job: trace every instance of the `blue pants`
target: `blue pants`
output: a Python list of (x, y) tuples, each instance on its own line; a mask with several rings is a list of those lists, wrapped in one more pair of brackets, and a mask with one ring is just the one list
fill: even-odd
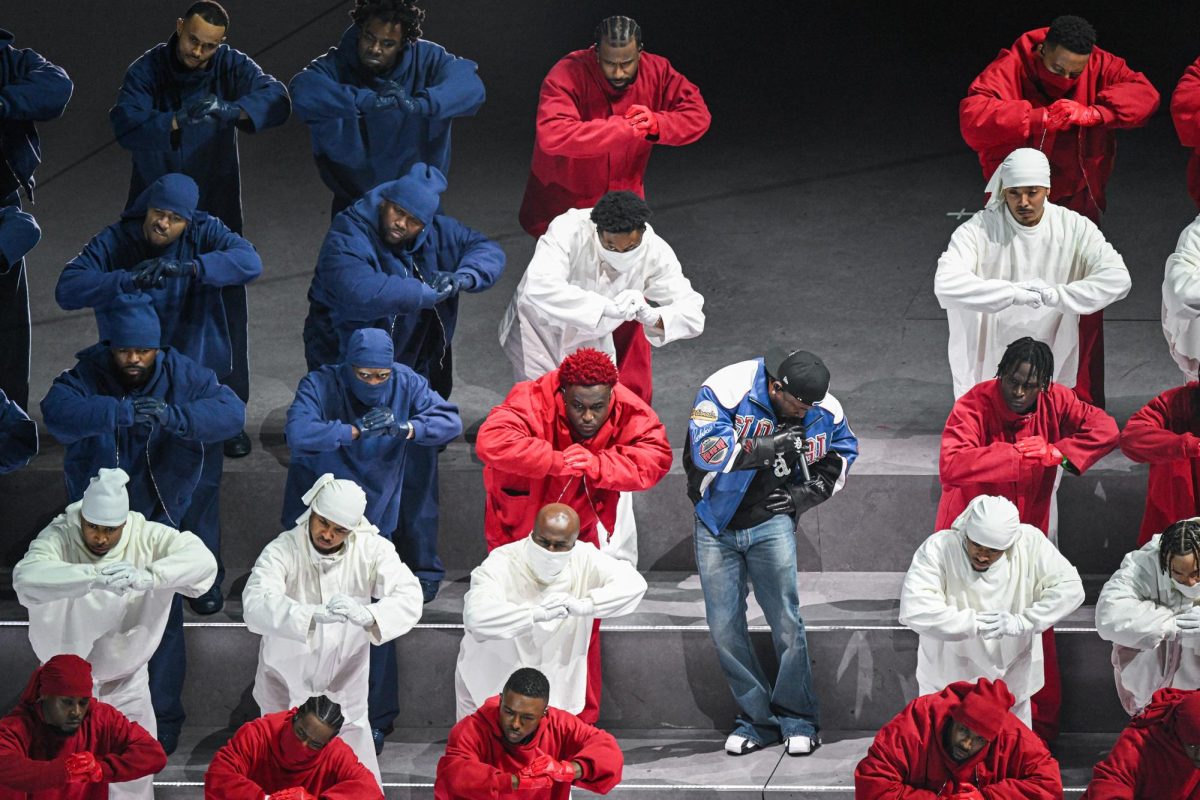
[[(813, 688), (804, 624), (799, 613), (794, 519), (781, 515), (746, 530), (725, 529), (716, 537), (697, 519), (694, 534), (696, 557), (704, 596), (707, 622), (727, 681), (741, 711), (734, 732), (764, 746), (794, 735), (814, 735), (819, 729), (819, 707)], [(747, 625), (748, 578), (753, 583), (755, 596), (771, 629), (779, 670), (774, 686), (769, 682), (753, 649)]]
[(232, 371), (221, 382), (230, 388), (244, 402), (249, 402), (248, 333), (248, 307), (246, 286), (222, 286), (221, 294), (225, 310), (231, 351)]
[[(186, 717), (181, 698), (187, 663), (183, 626), (182, 595), (176, 595), (173, 600), (170, 615), (160, 644), (148, 664), (150, 692), (160, 735), (164, 732), (178, 734)], [(192, 532), (202, 540), (217, 560), (218, 571), (214, 584), (220, 586), (224, 576), (224, 568), (220, 553), (219, 486), (223, 469), (223, 455), (221, 442), (205, 444), (205, 461), (200, 480), (193, 494), (191, 503), (177, 527)], [(157, 520), (171, 526), (171, 520)]]
[(410, 444), (407, 449), (397, 527), (392, 537), (402, 561), (422, 580), (442, 581), (446, 571), (438, 554), (437, 543), (439, 518), (438, 475), (438, 462), (439, 448)]

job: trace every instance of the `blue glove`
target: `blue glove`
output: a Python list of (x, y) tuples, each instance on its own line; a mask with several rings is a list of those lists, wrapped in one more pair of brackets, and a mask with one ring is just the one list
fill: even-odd
[(400, 82), (384, 80), (379, 82), (380, 87), (376, 94), (380, 97), (396, 98), (398, 103), (402, 103), (409, 96), (407, 91)]
[(193, 121), (201, 121), (207, 116), (225, 124), (231, 124), (237, 122), (240, 118), (242, 109), (235, 104), (220, 99), (213, 94), (209, 94), (191, 104), (187, 109), (188, 118)]
[[(165, 284), (164, 280), (157, 275), (158, 263), (159, 259), (153, 258), (142, 261), (130, 271), (133, 285), (138, 289), (145, 291), (154, 288), (163, 288)], [(126, 281), (122, 279), (122, 289)]]
[(167, 428), (173, 428), (177, 419), (177, 415), (173, 407), (156, 397), (140, 397), (133, 400), (135, 415), (135, 423), (154, 424)]
[(470, 273), (462, 272), (443, 272), (439, 271), (433, 275), (431, 282), (432, 287), (438, 292), (438, 303), (461, 292), (475, 287), (475, 279)]
[(394, 414), (390, 408), (380, 406), (370, 410), (352, 424), (360, 430), (360, 438), (367, 439), (389, 434), (389, 428), (395, 425)]

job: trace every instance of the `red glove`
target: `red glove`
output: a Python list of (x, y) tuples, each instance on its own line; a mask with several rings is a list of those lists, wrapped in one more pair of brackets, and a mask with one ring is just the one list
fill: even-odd
[(303, 787), (291, 787), (269, 795), (269, 800), (318, 800), (312, 795)]
[(559, 761), (544, 753), (538, 753), (518, 774), (523, 785), (525, 777), (545, 776), (556, 782), (572, 783), (576, 778), (574, 765), (569, 761)]
[(554, 782), (550, 777), (545, 775), (531, 776), (526, 775), (524, 768), (518, 775), (517, 791), (526, 791), (552, 789)]
[(1048, 444), (1044, 438), (1038, 435), (1035, 435), (1018, 440), (1014, 445), (1020, 455), (1024, 458), (1028, 458), (1036, 460), (1040, 459)]
[(1080, 104), (1072, 100), (1060, 99), (1043, 109), (1043, 126), (1049, 131), (1065, 131), (1073, 124), (1072, 120), (1076, 109)]
[(599, 477), (599, 461), (596, 455), (578, 443), (574, 443), (566, 448), (563, 452), (564, 465), (575, 474), (581, 474), (593, 480)]
[(1083, 127), (1093, 127), (1103, 123), (1103, 118), (1099, 108), (1095, 106), (1085, 106), (1081, 104), (1076, 104), (1076, 108), (1072, 111), (1071, 124)]
[(940, 797), (949, 800), (986, 800), (976, 787), (968, 784), (955, 784), (952, 782), (947, 784)]
[(92, 752), (84, 751), (70, 755), (66, 761), (66, 768), (68, 776), (68, 783), (88, 783), (99, 782), (103, 780), (103, 775), (101, 767)]
[(634, 104), (630, 106), (625, 113), (625, 117), (630, 126), (645, 136), (659, 136), (659, 124), (656, 115), (647, 106)]

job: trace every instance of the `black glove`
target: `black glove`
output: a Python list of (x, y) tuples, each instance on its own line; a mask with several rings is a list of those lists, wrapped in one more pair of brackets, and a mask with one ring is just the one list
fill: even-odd
[(775, 469), (780, 477), (790, 472), (802, 455), (806, 447), (803, 428), (790, 428), (771, 435), (752, 437), (743, 440), (733, 469), (753, 469), (758, 470)]
[(134, 419), (135, 423), (156, 424), (162, 427), (172, 428), (177, 419), (175, 410), (161, 399), (156, 397), (140, 397), (133, 400), (134, 411), (135, 415)]
[(165, 281), (158, 273), (158, 258), (153, 258), (142, 261), (131, 270), (133, 283), (136, 288), (145, 291), (155, 288), (161, 288), (165, 287)]
[(764, 508), (772, 514), (793, 516), (796, 512), (796, 506), (792, 495), (787, 485), (781, 485), (771, 492), (765, 499)]
[(359, 429), (361, 438), (367, 439), (390, 434), (390, 430), (395, 424), (394, 414), (390, 408), (381, 406), (370, 409), (353, 424)]
[(439, 293), (439, 302), (443, 299), (442, 294), (448, 290), (448, 297), (454, 296), (463, 290), (474, 286), (474, 278), (468, 273), (438, 271), (431, 277), (430, 285)]

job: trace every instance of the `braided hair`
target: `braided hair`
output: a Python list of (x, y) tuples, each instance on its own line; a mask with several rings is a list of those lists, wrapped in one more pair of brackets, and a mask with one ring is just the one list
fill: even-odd
[(1054, 356), (1048, 345), (1031, 337), (1022, 337), (1009, 344), (1004, 353), (998, 366), (996, 376), (1002, 378), (1016, 370), (1022, 363), (1028, 363), (1036, 376), (1041, 389), (1045, 390), (1049, 387), (1054, 369)]
[(297, 716), (311, 715), (322, 723), (328, 726), (336, 733), (340, 731), (344, 722), (341, 706), (324, 695), (309, 697), (298, 709)]
[(405, 41), (415, 43), (423, 34), (421, 25), (427, 13), (411, 0), (355, 0), (354, 7), (349, 13), (355, 24), (362, 28), (370, 19), (377, 19), (386, 24), (397, 24), (401, 25)]
[(1174, 557), (1192, 555), (1196, 560), (1196, 564), (1200, 567), (1200, 518), (1188, 518), (1173, 523), (1162, 532), (1159, 545), (1159, 565), (1163, 572), (1169, 575), (1171, 562)]
[(620, 47), (627, 45), (631, 40), (636, 41), (640, 52), (643, 48), (642, 30), (635, 20), (626, 16), (617, 15), (604, 18), (596, 27), (594, 33), (594, 42), (598, 49), (602, 41)]

